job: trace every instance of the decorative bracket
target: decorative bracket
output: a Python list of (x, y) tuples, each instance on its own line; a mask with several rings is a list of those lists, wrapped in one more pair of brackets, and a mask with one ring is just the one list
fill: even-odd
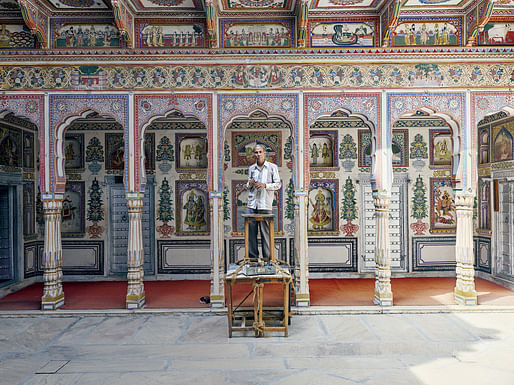
[(127, 48), (134, 48), (133, 30), (134, 28), (134, 20), (133, 16), (128, 9), (128, 7), (124, 0), (111, 0), (111, 4), (113, 8), (113, 11), (116, 24), (120, 32), (120, 34), (124, 39), (127, 44)]
[(489, 21), (492, 15), (496, 1), (497, 0), (486, 0), (486, 4), (484, 12), (479, 22), (474, 27), (469, 35), (468, 40), (466, 46), (471, 47), (476, 45), (477, 41), (478, 35), (483, 32), (485, 26)]
[(309, 4), (310, 0), (301, 0), (300, 5), (298, 9), (298, 18), (297, 23), (298, 27), (298, 31), (297, 48), (306, 48), (306, 43), (305, 38), (307, 33), (308, 19)]
[(36, 4), (30, 1), (26, 0), (18, 0), (19, 5), (21, 10), (22, 16), (26, 25), (32, 32), (36, 37), (40, 44), (40, 48), (47, 49), (49, 48), (48, 34), (49, 18), (47, 14)]
[(394, 5), (393, 11), (389, 21), (388, 26), (384, 34), (382, 45), (382, 47), (389, 47), (390, 43), (390, 39), (391, 35), (395, 30), (397, 26), (401, 8), (401, 4), (403, 0), (396, 0), (395, 4)]
[(214, 0), (205, 0), (204, 4), (206, 16), (206, 22), (208, 39), (208, 48), (218, 48), (218, 11), (216, 3)]

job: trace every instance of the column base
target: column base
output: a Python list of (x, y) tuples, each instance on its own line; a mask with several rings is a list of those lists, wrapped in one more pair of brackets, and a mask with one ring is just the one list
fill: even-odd
[(455, 288), (454, 291), (454, 299), (458, 304), (468, 306), (476, 306), (477, 304), (477, 294), (475, 290), (468, 292), (464, 292)]
[(56, 310), (64, 305), (64, 293), (62, 293), (62, 294), (56, 297), (42, 297), (41, 304), (41, 310), (45, 311), (49, 310), (51, 311)]
[(145, 293), (144, 291), (140, 296), (128, 295), (126, 297), (126, 309), (132, 310), (133, 309), (141, 309), (145, 306), (146, 302)]
[(383, 294), (376, 292), (375, 291), (374, 298), (374, 304), (381, 306), (392, 306), (393, 304), (393, 298), (392, 294)]
[(218, 309), (219, 308), (224, 308), (225, 306), (225, 299), (223, 295), (214, 295), (216, 296), (211, 295), (210, 298), (210, 307)]
[(296, 306), (299, 307), (310, 307), (310, 294), (296, 294), (295, 298)]

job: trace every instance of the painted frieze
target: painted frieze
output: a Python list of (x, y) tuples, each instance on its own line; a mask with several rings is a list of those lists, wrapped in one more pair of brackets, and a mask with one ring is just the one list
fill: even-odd
[(25, 48), (32, 49), (36, 48), (36, 38), (27, 27), (23, 24), (14, 24), (11, 22), (5, 21), (3, 24), (0, 20), (0, 49), (13, 48)]
[(195, 10), (199, 11), (203, 10), (202, 4), (202, 0), (139, 0), (134, 3), (138, 9), (160, 9), (169, 8), (175, 10)]
[(86, 24), (80, 24), (70, 20), (52, 20), (51, 29), (53, 38), (52, 41), (52, 47), (62, 49), (89, 48), (121, 48), (123, 43), (115, 24), (107, 21), (96, 21)]
[(191, 22), (182, 21), (181, 23), (170, 23), (165, 21), (157, 22), (153, 20), (138, 20), (136, 23), (136, 28), (138, 32), (140, 48), (205, 48), (205, 24), (203, 21)]
[(176, 200), (177, 204), (176, 208), (177, 214), (177, 235), (187, 236), (188, 235), (209, 235), (209, 213), (207, 193), (207, 183), (202, 181), (176, 181)]
[(447, 18), (443, 20), (424, 18), (423, 21), (416, 19), (400, 21), (392, 36), (392, 46), (460, 46), (462, 43), (462, 23), (460, 18)]
[(345, 46), (372, 47), (376, 46), (378, 42), (375, 38), (378, 28), (378, 19), (368, 19), (366, 20), (357, 20), (353, 21), (349, 20), (342, 21), (338, 20), (331, 22), (325, 20), (321, 21), (310, 21), (310, 43), (311, 47), (338, 47)]
[(223, 0), (225, 7), (229, 9), (290, 9), (292, 0)]
[(435, 233), (454, 232), (456, 228), (456, 211), (454, 193), (451, 180), (446, 178), (430, 178), (431, 204), (431, 221), (430, 232)]
[(514, 21), (512, 19), (504, 21), (500, 20), (489, 21), (485, 26), (483, 31), (479, 33), (478, 42), (479, 45), (514, 45)]
[(293, 19), (278, 19), (280, 20), (238, 21), (227, 20), (221, 21), (222, 39), (221, 43), (224, 48), (263, 48), (267, 47), (280, 48), (292, 48), (294, 41)]
[(69, 10), (74, 9), (78, 10), (83, 9), (109, 9), (108, 5), (102, 0), (47, 0), (57, 9), (67, 9)]

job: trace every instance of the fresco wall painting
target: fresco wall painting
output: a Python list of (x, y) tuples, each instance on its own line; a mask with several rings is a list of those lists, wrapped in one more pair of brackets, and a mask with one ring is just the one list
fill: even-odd
[(266, 155), (266, 160), (276, 164), (280, 168), (282, 164), (282, 136), (280, 131), (261, 131), (257, 132), (239, 131), (232, 131), (232, 154), (234, 154), (232, 158), (232, 167), (242, 167), (246, 168), (255, 162), (253, 154), (253, 148), (258, 144), (264, 147)]
[(448, 19), (434, 20), (429, 22), (416, 20), (405, 20), (400, 22), (392, 35), (392, 40), (393, 46), (460, 46), (462, 38), (461, 18), (446, 18)]
[(514, 117), (505, 121), (500, 122), (492, 125), (492, 142), (493, 162), (512, 160), (514, 159)]
[(350, 20), (345, 20), (344, 23), (339, 20), (330, 21), (326, 19), (322, 21), (310, 21), (310, 43), (311, 47), (340, 47), (349, 46), (372, 47), (377, 45), (378, 40), (375, 40), (376, 31), (378, 30), (378, 19)]
[(87, 24), (79, 24), (71, 20), (52, 20), (51, 29), (53, 38), (52, 43), (53, 48), (67, 49), (86, 48), (122, 48), (124, 44), (114, 23), (109, 22), (109, 20), (93, 20)]
[(223, 48), (239, 48), (243, 47), (252, 48), (292, 48), (294, 41), (294, 24), (292, 19), (280, 19), (282, 20), (254, 21), (229, 21), (227, 20), (221, 21), (222, 39), (222, 44)]
[(443, 233), (454, 232), (456, 228), (456, 212), (454, 192), (452, 182), (450, 178), (430, 178), (431, 217), (430, 233)]
[(450, 130), (442, 129), (432, 129), (429, 131), (430, 139), (430, 166), (437, 168), (446, 168), (451, 166), (452, 156), (452, 143), (451, 134)]
[(179, 23), (170, 23), (163, 20), (136, 20), (136, 28), (139, 37), (138, 42), (140, 48), (205, 48), (205, 25), (203, 21), (183, 21)]
[(177, 206), (176, 204), (177, 231), (177, 235), (209, 235), (209, 212), (207, 192), (207, 183), (202, 181), (176, 181), (176, 187), (175, 189)]

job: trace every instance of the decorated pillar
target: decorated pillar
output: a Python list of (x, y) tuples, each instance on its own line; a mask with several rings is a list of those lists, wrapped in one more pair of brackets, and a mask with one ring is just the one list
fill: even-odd
[(61, 233), (61, 221), (62, 199), (56, 199), (53, 195), (52, 198), (47, 200), (43, 199), (43, 211), (45, 226), (43, 260), (43, 266), (44, 272), (43, 274), (44, 288), (42, 299), (42, 310), (55, 310), (64, 305), (64, 294), (62, 286), (62, 256)]
[(308, 192), (307, 190), (295, 191), (296, 200), (297, 202), (295, 206), (295, 230), (296, 264), (295, 268), (296, 286), (296, 306), (310, 306), (310, 299), (309, 284), (308, 280), (309, 272), (308, 243), (308, 236), (307, 232), (308, 224)]
[(222, 191), (212, 191), (209, 193), (210, 203), (210, 215), (213, 234), (211, 248), (211, 276), (210, 299), (212, 308), (223, 308), (225, 305), (224, 288), (223, 249), (224, 239), (223, 220), (224, 216), (223, 209), (223, 195)]
[(145, 303), (145, 296), (143, 279), (144, 275), (144, 267), (143, 269), (144, 257), (142, 227), (143, 193), (127, 193), (128, 212), (129, 220), (127, 260), (128, 270), (127, 276), (128, 282), (128, 287), (126, 299), (126, 309), (136, 309), (144, 307)]
[(456, 286), (454, 290), (454, 297), (456, 302), (465, 305), (477, 305), (477, 294), (475, 289), (474, 274), (474, 260), (473, 237), (473, 215), (474, 193), (470, 188), (469, 190), (460, 190), (455, 192), (455, 198), (457, 219), (456, 238)]
[(390, 279), (391, 277), (391, 267), (389, 229), (389, 224), (390, 204), (391, 196), (384, 194), (377, 194), (374, 199), (376, 218), (376, 244), (375, 248), (376, 252), (375, 261), (376, 262), (375, 275), (374, 303), (383, 306), (392, 306), (393, 298)]

